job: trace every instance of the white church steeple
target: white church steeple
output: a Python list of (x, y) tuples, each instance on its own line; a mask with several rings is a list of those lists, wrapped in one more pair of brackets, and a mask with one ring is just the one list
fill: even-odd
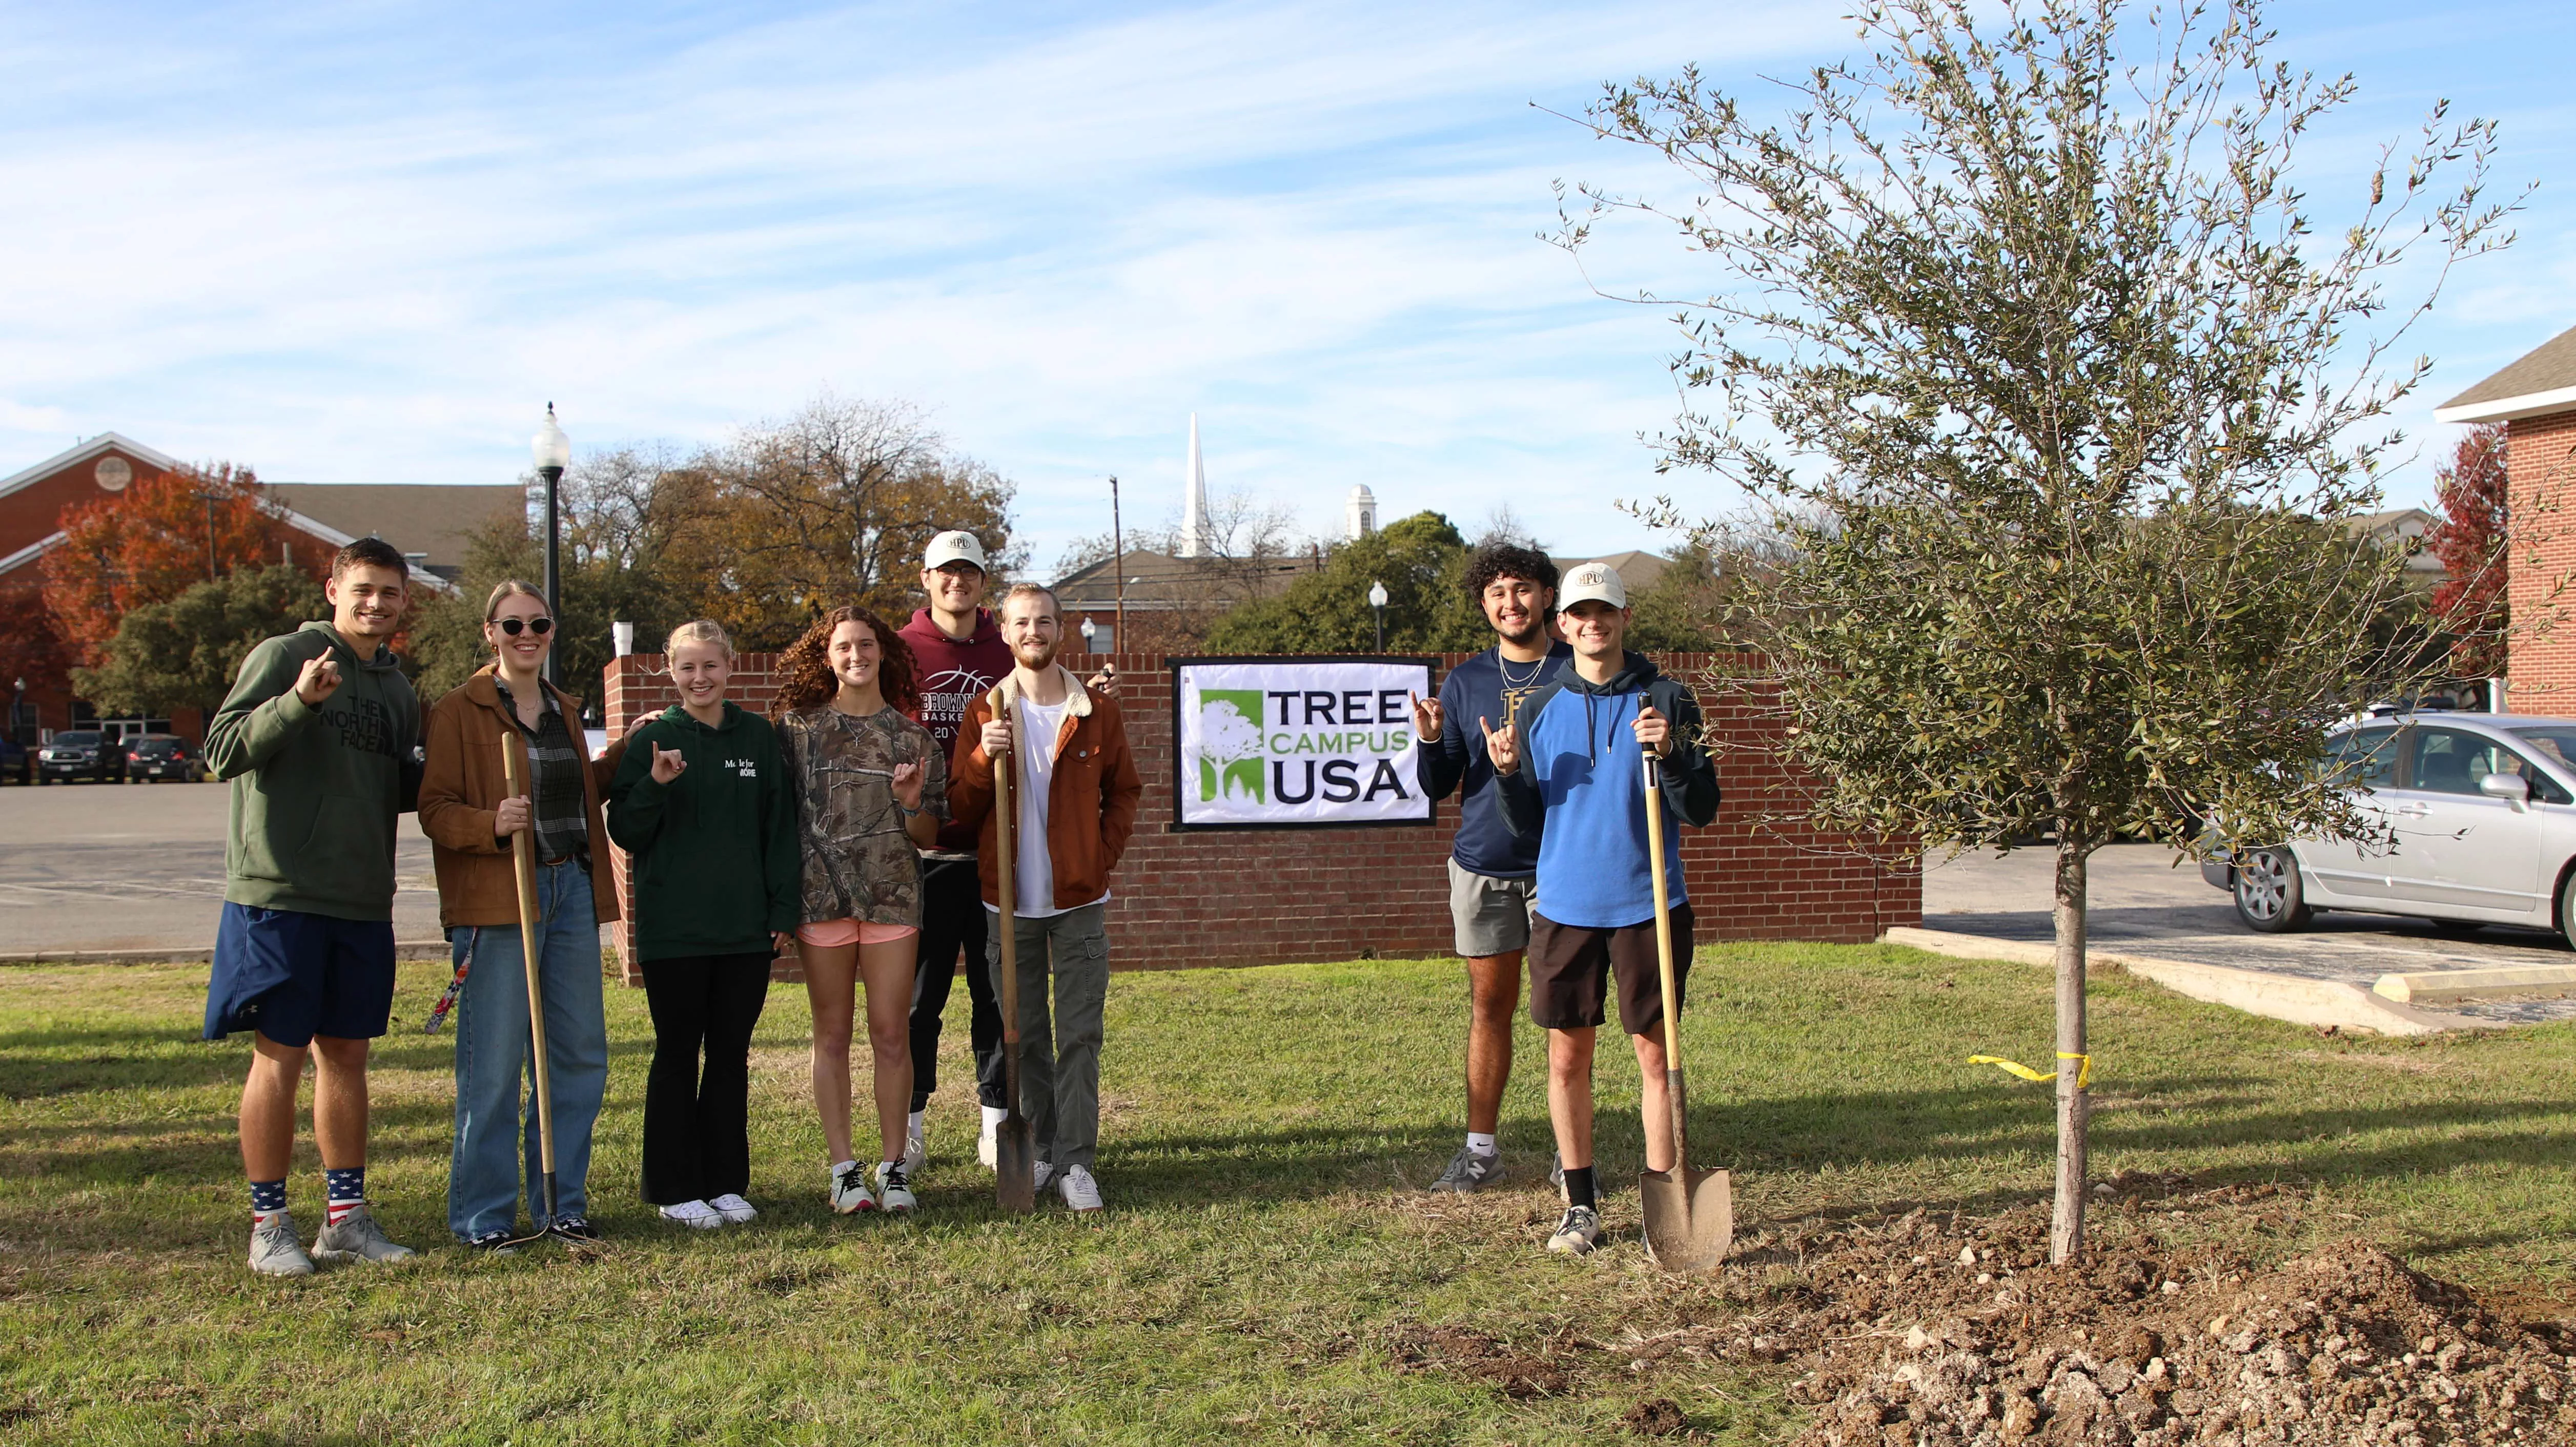
[(1194, 412), (1190, 418), (1184, 515), (1177, 555), (1186, 558), (1206, 556), (1215, 552), (1215, 541), (1208, 507), (1204, 468), (1197, 420)]

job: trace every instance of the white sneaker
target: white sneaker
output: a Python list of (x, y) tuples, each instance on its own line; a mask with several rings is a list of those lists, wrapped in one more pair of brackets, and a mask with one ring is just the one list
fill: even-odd
[(868, 1187), (865, 1167), (852, 1160), (832, 1170), (829, 1198), (832, 1210), (840, 1214), (850, 1214), (874, 1209), (878, 1203)]
[(703, 1200), (693, 1200), (660, 1207), (661, 1218), (696, 1229), (712, 1229), (723, 1225), (725, 1217)]
[(1059, 1183), (1062, 1196), (1067, 1206), (1077, 1212), (1095, 1212), (1103, 1209), (1103, 1201), (1096, 1181), (1088, 1169), (1078, 1164), (1064, 1169)]
[(1055, 1167), (1049, 1162), (1041, 1160), (1034, 1163), (1032, 1172), (1033, 1180), (1033, 1189), (1038, 1192), (1044, 1192), (1055, 1173)]
[(876, 1187), (880, 1208), (890, 1215), (908, 1214), (918, 1207), (917, 1197), (909, 1186), (906, 1169), (901, 1162), (880, 1164), (876, 1171)]
[(907, 1136), (902, 1161), (903, 1168), (907, 1176), (916, 1176), (921, 1173), (926, 1165), (927, 1156), (924, 1124), (917, 1119), (908, 1124)]
[(987, 1118), (982, 1125), (977, 1148), (977, 1157), (981, 1166), (988, 1170), (997, 1170), (997, 1121)]
[(740, 1194), (729, 1193), (712, 1199), (707, 1203), (726, 1223), (741, 1224), (749, 1222), (757, 1216), (758, 1211)]

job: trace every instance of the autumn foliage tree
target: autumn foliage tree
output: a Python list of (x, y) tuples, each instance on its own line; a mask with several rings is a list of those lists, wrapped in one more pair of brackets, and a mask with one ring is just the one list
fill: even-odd
[(2429, 598), (2433, 616), (2452, 637), (2451, 666), (2462, 678), (2500, 677), (2506, 665), (2505, 635), (2510, 621), (2506, 583), (2508, 500), (2504, 424), (2484, 424), (2473, 429), (2460, 440), (2450, 462), (2436, 471), (2437, 503), (2443, 516), (2426, 534), (2426, 544), (2444, 567), (2445, 576)]
[(140, 606), (168, 602), (193, 585), (212, 581), (239, 567), (263, 567), (279, 559), (284, 526), (251, 469), (214, 462), (140, 477), (124, 491), (67, 509), (61, 520), (65, 538), (42, 561), (42, 599), (73, 666), (97, 667), (126, 614)]

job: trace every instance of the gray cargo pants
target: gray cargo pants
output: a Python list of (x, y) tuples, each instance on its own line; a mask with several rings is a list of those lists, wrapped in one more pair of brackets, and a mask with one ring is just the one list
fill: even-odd
[[(1014, 919), (1021, 1063), (1021, 1110), (1030, 1119), (1037, 1158), (1061, 1169), (1076, 1165), (1089, 1168), (1094, 1161), (1099, 1125), (1099, 1063), (1108, 968), (1104, 901), (1047, 917)], [(987, 940), (987, 966), (999, 998), (1001, 934), (997, 921)]]

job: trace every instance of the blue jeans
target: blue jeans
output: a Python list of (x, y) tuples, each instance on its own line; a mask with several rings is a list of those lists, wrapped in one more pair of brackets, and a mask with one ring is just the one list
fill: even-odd
[[(540, 1228), (547, 1224), (522, 942), (517, 925), (457, 927), (453, 939), (456, 963), (473, 962), (456, 1007), (456, 1089), (449, 1211), (451, 1231), (463, 1242), (495, 1230), (514, 1231), (523, 1172), (530, 1217)], [(545, 1015), (560, 1214), (586, 1215), (586, 1179), (593, 1129), (604, 1094), (608, 1061), (603, 1005), (601, 956), (591, 882), (577, 861), (537, 867), (539, 978)]]

